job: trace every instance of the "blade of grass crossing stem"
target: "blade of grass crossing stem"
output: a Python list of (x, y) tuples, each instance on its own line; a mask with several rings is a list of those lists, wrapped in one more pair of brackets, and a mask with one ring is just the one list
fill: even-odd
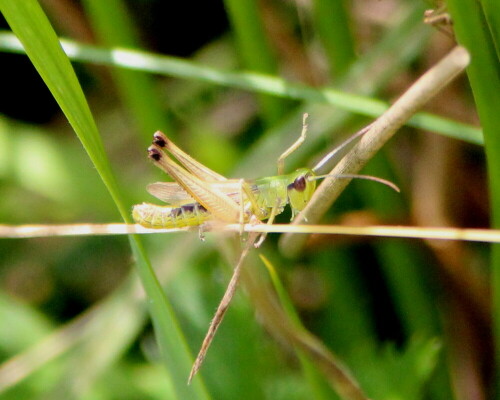
[[(474, 0), (449, 0), (447, 4), (454, 23), (454, 28), (458, 42), (468, 49), (471, 53), (472, 62), (467, 71), (483, 130), (488, 171), (490, 194), (490, 203), (493, 228), (500, 228), (500, 177), (498, 173), (500, 169), (500, 137), (498, 133), (500, 121), (500, 66), (493, 39), (489, 33), (494, 30), (498, 32), (500, 26), (490, 26), (491, 31), (487, 29), (481, 3)], [(492, 245), (491, 269), (493, 276), (492, 282), (493, 304), (494, 338), (495, 344), (497, 384), (496, 393), (496, 398), (500, 399), (500, 355), (500, 245)], [(493, 21), (490, 15), (489, 22)]]
[[(164, 294), (158, 282), (155, 282), (161, 293), (161, 298), (150, 296), (143, 278), (147, 278), (140, 274), (140, 276), (149, 298), (150, 311), (152, 315), (155, 326), (155, 331), (158, 337), (157, 341), (162, 351), (162, 355), (168, 371), (171, 375), (172, 381), (179, 399), (191, 398), (202, 399), (210, 399), (201, 377), (196, 380), (189, 386), (185, 384), (193, 363), (193, 359), (180, 329), (176, 318), (171, 306), (165, 298)], [(136, 235), (130, 236), (135, 260), (146, 259), (146, 254), (141, 242)], [(156, 278), (151, 270), (152, 277)]]
[[(281, 282), (276, 270), (270, 261), (264, 256), (264, 255), (260, 254), (258, 255), (265, 266), (271, 278), (272, 282), (284, 311), (288, 316), (291, 322), (297, 326), (303, 328), (300, 318), (295, 310), (291, 300)], [(296, 347), (297, 356), (302, 366), (306, 378), (311, 390), (312, 399), (327, 399), (331, 398), (331, 394), (323, 384), (320, 374), (314, 365), (314, 364), (309, 361), (303, 351)]]
[[(114, 200), (124, 220), (130, 222), (129, 210), (123, 202), (109, 164), (96, 126), (85, 98), (70, 62), (60, 46), (56, 35), (39, 4), (34, 0), (16, 1), (0, 0), (0, 10), (23, 45), (29, 57), (63, 111), (81, 141)], [(133, 252), (137, 262), (137, 270), (149, 299), (150, 310), (163, 357), (172, 378), (172, 382), (179, 398), (195, 398), (206, 399), (208, 396), (200, 379), (189, 389), (184, 382), (190, 368), (191, 356), (174, 315), (158, 282), (138, 237), (132, 235), (130, 239)]]

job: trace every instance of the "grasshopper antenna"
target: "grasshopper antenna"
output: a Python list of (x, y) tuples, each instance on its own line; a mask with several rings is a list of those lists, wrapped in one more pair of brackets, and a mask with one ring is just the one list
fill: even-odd
[(343, 149), (355, 140), (367, 132), (370, 128), (372, 124), (369, 124), (351, 136), (335, 148), (321, 159), (312, 170), (315, 173), (324, 166), (327, 162), (331, 160), (331, 158), (337, 154)]
[[(315, 173), (320, 169), (337, 154), (343, 149), (368, 131), (372, 125), (371, 123), (351, 136), (335, 148), (321, 159), (311, 170)], [(399, 193), (400, 191), (399, 187), (393, 183), (389, 181), (382, 178), (377, 177), (368, 175), (348, 174), (341, 174), (337, 175), (318, 175), (312, 176), (307, 179), (311, 181), (324, 178), (351, 179), (362, 179), (369, 180), (383, 184), (389, 187)]]
[(385, 185), (399, 193), (401, 189), (397, 185), (390, 181), (385, 179), (374, 176), (369, 175), (349, 174), (342, 174), (338, 175), (321, 175), (311, 176), (307, 178), (309, 181), (321, 179), (325, 178), (348, 179), (363, 179), (372, 181), (380, 183)]

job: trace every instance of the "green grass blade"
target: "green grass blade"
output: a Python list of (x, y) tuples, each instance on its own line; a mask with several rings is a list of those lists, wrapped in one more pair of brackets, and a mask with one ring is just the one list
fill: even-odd
[(483, 0), (482, 3), (484, 11), (485, 16), (489, 27), (493, 43), (494, 43), (498, 59), (500, 60), (500, 3), (496, 0)]
[[(448, 5), (454, 24), (455, 33), (459, 42), (470, 51), (472, 61), (467, 71), (484, 134), (486, 157), (487, 161), (492, 219), (492, 228), (500, 228), (500, 170), (500, 137), (497, 130), (500, 125), (500, 65), (495, 45), (498, 35), (499, 25), (489, 27), (495, 29), (496, 37), (491, 36), (486, 24), (481, 3), (473, 0), (449, 0)], [(491, 269), (493, 276), (492, 280), (494, 335), (496, 354), (496, 369), (497, 379), (500, 375), (500, 245), (492, 245)], [(499, 15), (490, 14), (490, 23), (498, 21)], [(497, 398), (500, 398), (500, 387), (497, 387)], [(492, 7), (489, 12), (493, 11)]]
[[(64, 40), (62, 45), (72, 60), (89, 62), (101, 65), (117, 66), (122, 68), (146, 71), (173, 77), (211, 83), (250, 91), (270, 94), (286, 98), (333, 105), (343, 110), (370, 117), (377, 117), (387, 109), (387, 103), (370, 97), (353, 94), (333, 89), (318, 89), (289, 82), (281, 78), (260, 74), (223, 71), (174, 57), (164, 56), (141, 51), (120, 49), (111, 50)], [(482, 144), (482, 135), (481, 130), (475, 127), (427, 113), (417, 113), (408, 123), (408, 125), (442, 134), (446, 136), (463, 140), (477, 144)], [(24, 52), (9, 33), (0, 33), (0, 48), (5, 51)]]
[(36, 1), (11, 2), (4, 0), (0, 2), (1, 9), (7, 21), (21, 42), (28, 56), (53, 95), (75, 131), (118, 207), (121, 215), (128, 217), (128, 212), (121, 200), (121, 196), (106, 158), (103, 145), (88, 105), (72, 67), (60, 46), (57, 38), (42, 10)]
[[(271, 280), (284, 312), (295, 326), (300, 329), (305, 329), (301, 322), (300, 317), (297, 313), (290, 298), (287, 293), (280, 279), (276, 270), (273, 265), (262, 253), (258, 255), (265, 266), (270, 276)], [(328, 399), (331, 395), (322, 384), (319, 372), (312, 363), (308, 360), (306, 355), (298, 348), (295, 349), (311, 391), (311, 398), (318, 399)]]
[[(62, 50), (56, 35), (43, 11), (35, 0), (16, 1), (0, 0), (0, 9), (11, 27), (23, 45), (27, 54), (57, 101), (79, 138), (114, 200), (123, 219), (128, 222), (130, 221), (129, 211), (122, 199), (108, 161), (96, 126), (85, 98), (70, 62)], [(161, 350), (179, 398), (208, 398), (200, 379), (189, 388), (185, 382), (191, 363), (191, 357), (177, 323), (176, 319), (147, 258), (138, 236), (131, 236), (130, 241), (137, 264), (137, 270), (149, 299), (150, 310)]]

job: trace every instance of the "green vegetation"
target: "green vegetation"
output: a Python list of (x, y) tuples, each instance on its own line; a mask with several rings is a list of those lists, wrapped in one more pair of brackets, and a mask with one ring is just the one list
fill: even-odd
[[(31, 124), (7, 115), (0, 117), (0, 224), (60, 224), (129, 222), (132, 205), (154, 201), (144, 188), (149, 183), (167, 179), (147, 159), (145, 151), (155, 130), (162, 129), (194, 157), (225, 176), (254, 178), (276, 174), (276, 157), (299, 136), (303, 112), (310, 113), (307, 142), (286, 162), (287, 171), (312, 164), (325, 152), (378, 115), (454, 45), (452, 35), (471, 52), (471, 66), (424, 110), (413, 118), (361, 173), (391, 179), (403, 189), (400, 195), (372, 182), (358, 181), (350, 186), (321, 223), (387, 224), (470, 227), (486, 226), (491, 212), (491, 227), (500, 228), (500, 135), (499, 8), (494, 0), (449, 0), (448, 8), (453, 24), (436, 28), (423, 24), (425, 2), (372, 3), (323, 0), (288, 2), (223, 1), (229, 23), (227, 33), (211, 39), (189, 57), (164, 56), (153, 49), (162, 42), (182, 41), (182, 35), (151, 38), (134, 2), (85, 0), (72, 18), (93, 30), (96, 42), (90, 46), (84, 33), (62, 23), (71, 11), (40, 6), (36, 0), (0, 0), (0, 9), (12, 30), (0, 32), (1, 56), (29, 58), (62, 110), (47, 124)], [(247, 284), (238, 291), (198, 376), (187, 386), (190, 367), (244, 243), (218, 233), (206, 233), (202, 243), (195, 232), (123, 237), (0, 239), (0, 398), (103, 399), (263, 399), (341, 399), (332, 387), (329, 363), (359, 384), (361, 392), (374, 399), (470, 398), (474, 392), (495, 396), (494, 377), (500, 369), (500, 253), (498, 245), (392, 239), (338, 238), (334, 236), (313, 236), (299, 258), (291, 259), (279, 252), (276, 235), (270, 235), (261, 249), (252, 251), (246, 263)], [(272, 290), (285, 311), (293, 329), (319, 352), (316, 358), (280, 331), (280, 320), (268, 310), (261, 288)], [(343, 399), (363, 398), (339, 384)], [(58, 44), (58, 37), (72, 37), (62, 42), (68, 57)], [(202, 35), (194, 22), (190, 35)], [(177, 15), (161, 15), (169, 24)], [(496, 348), (496, 363), (489, 349)], [(1, 96), (15, 96), (4, 89)]]

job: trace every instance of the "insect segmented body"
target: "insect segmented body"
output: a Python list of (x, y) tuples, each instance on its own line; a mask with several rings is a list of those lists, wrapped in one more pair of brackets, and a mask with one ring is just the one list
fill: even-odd
[(207, 211), (201, 204), (195, 202), (177, 207), (161, 206), (145, 203), (134, 206), (132, 214), (134, 221), (147, 228), (157, 229), (180, 228), (200, 225), (212, 219), (212, 214)]
[[(249, 221), (252, 215), (262, 221), (273, 215), (281, 214), (287, 204), (291, 204), (292, 218), (306, 206), (316, 187), (316, 180), (310, 178), (314, 176), (312, 169), (302, 168), (290, 174), (262, 178), (250, 181), (226, 179), (194, 160), (176, 146), (161, 131), (154, 134), (153, 145), (148, 149), (149, 157), (159, 167), (175, 178), (178, 183), (158, 182), (148, 186), (148, 191), (156, 197), (170, 204), (170, 206), (162, 206), (146, 203), (134, 206), (132, 215), (135, 221), (145, 227), (158, 229), (169, 228), (177, 228), (200, 225), (212, 219), (218, 219), (228, 222)], [(171, 160), (165, 150), (169, 150), (183, 165), (186, 169)]]

